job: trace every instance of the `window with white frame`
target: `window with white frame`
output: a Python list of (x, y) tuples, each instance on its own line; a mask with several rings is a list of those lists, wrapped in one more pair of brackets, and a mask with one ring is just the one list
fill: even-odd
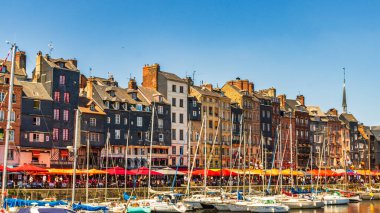
[(54, 119), (55, 120), (59, 120), (60, 115), (58, 114), (60, 114), (60, 110), (58, 109), (54, 109), (54, 117), (53, 115)]
[(63, 129), (62, 135), (62, 139), (66, 141), (69, 139), (69, 133), (68, 129)]
[(163, 128), (163, 119), (158, 119), (158, 128)]
[(160, 132), (159, 137), (159, 141), (162, 142), (164, 141), (164, 134), (161, 134)]
[(64, 110), (63, 113), (63, 119), (64, 121), (68, 121), (69, 119), (69, 111), (68, 110)]
[(4, 92), (0, 92), (0, 102), (3, 102), (5, 99), (5, 93)]
[(95, 127), (96, 125), (96, 118), (90, 118), (90, 126)]
[(120, 124), (120, 114), (115, 114), (115, 124)]
[(33, 125), (40, 126), (40, 117), (34, 117), (33, 120)]
[(127, 125), (128, 123), (128, 119), (126, 118), (124, 118), (124, 125)]
[(4, 111), (2, 110), (0, 110), (0, 121), (4, 121), (5, 117), (4, 115)]
[(59, 83), (60, 85), (64, 85), (65, 83), (65, 76), (64, 75), (60, 75), (59, 79)]
[(9, 140), (10, 142), (14, 142), (14, 130), (9, 130)]
[(141, 117), (137, 117), (137, 126), (140, 127), (141, 127), (143, 122), (143, 118)]
[(136, 107), (138, 111), (142, 111), (143, 109), (143, 108), (142, 104), (137, 104)]
[(120, 130), (116, 129), (115, 132), (115, 139), (120, 139)]
[(157, 112), (158, 110), (158, 114), (163, 114), (163, 106), (158, 106), (157, 110), (158, 108)]
[(107, 117), (107, 123), (110, 124), (111, 122), (111, 118), (109, 117)]

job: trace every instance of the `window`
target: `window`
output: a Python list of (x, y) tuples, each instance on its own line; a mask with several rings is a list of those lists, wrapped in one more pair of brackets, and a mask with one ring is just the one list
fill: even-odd
[(59, 83), (60, 85), (64, 85), (65, 83), (65, 76), (64, 75), (60, 75), (59, 79)]
[(93, 111), (95, 111), (95, 104), (93, 102), (90, 106), (90, 110)]
[(176, 113), (172, 113), (172, 123), (176, 123)]
[(12, 102), (15, 103), (16, 103), (16, 95), (14, 93), (12, 96)]
[(3, 102), (5, 99), (5, 94), (6, 93), (2, 92), (0, 94), (0, 102)]
[(64, 102), (66, 103), (70, 103), (70, 93), (66, 92), (64, 94)]
[(69, 111), (67, 110), (63, 110), (63, 119), (64, 121), (68, 121), (69, 119)]
[(178, 92), (183, 93), (184, 93), (184, 87), (182, 86), (180, 86), (180, 91)]
[(126, 133), (124, 133), (124, 139), (128, 139), (128, 134)]
[(109, 107), (109, 101), (105, 101), (105, 104), (108, 109)]
[(197, 117), (197, 112), (195, 111), (193, 111), (193, 117)]
[(138, 111), (142, 111), (143, 108), (141, 104), (137, 104), (136, 107)]
[(59, 120), (60, 115), (58, 114), (60, 114), (60, 110), (58, 109), (54, 109), (54, 120)]
[(7, 160), (14, 160), (14, 150), (9, 150), (7, 158)]
[(163, 114), (163, 106), (158, 106), (158, 114)]
[(131, 96), (133, 100), (136, 100), (137, 98), (137, 94), (135, 93), (131, 93)]
[(54, 101), (55, 101), (59, 102), (60, 100), (60, 92), (56, 91), (54, 93)]
[(183, 129), (179, 130), (180, 135), (179, 133), (180, 140), (184, 140), (184, 131), (182, 130)]
[(158, 119), (158, 128), (163, 128), (163, 119)]
[(30, 140), (31, 138), (31, 142), (40, 142), (40, 134), (32, 133), (31, 136)]
[(63, 129), (63, 134), (62, 138), (65, 142), (66, 141), (69, 139), (69, 133), (68, 129)]
[(180, 99), (180, 107), (184, 107), (184, 100), (182, 99)]
[(143, 132), (139, 131), (138, 133), (137, 131), (137, 137), (139, 141), (142, 141), (143, 139)]
[(124, 124), (127, 125), (128, 123), (128, 119), (126, 118), (124, 118)]
[(40, 100), (34, 100), (33, 103), (33, 109), (35, 109), (39, 110), (40, 108)]
[(192, 102), (193, 107), (197, 107), (197, 103), (195, 100), (193, 101)]
[(164, 141), (164, 134), (159, 134), (159, 141), (162, 142)]
[(176, 129), (172, 129), (172, 140), (176, 140)]
[(96, 125), (96, 118), (90, 118), (90, 126), (95, 127)]
[(120, 124), (120, 114), (115, 114), (115, 124)]
[(3, 121), (4, 119), (4, 111), (2, 110), (0, 110), (0, 121)]
[(13, 122), (15, 121), (15, 113), (16, 112), (12, 111), (10, 117), (10, 121)]
[(113, 106), (115, 110), (119, 110), (120, 106), (120, 103), (119, 102), (115, 102)]
[(148, 131), (146, 132), (145, 133), (145, 140), (147, 140), (147, 142), (150, 138), (150, 132)]
[(137, 125), (138, 127), (142, 127), (143, 119), (142, 117), (137, 117)]
[(9, 140), (10, 142), (14, 142), (14, 130), (9, 130)]
[(213, 123), (210, 119), (209, 122), (209, 128), (213, 128)]
[(107, 117), (107, 123), (110, 124), (111, 122), (111, 118), (109, 117)]
[(172, 106), (176, 106), (176, 98), (172, 98)]
[(40, 117), (34, 117), (33, 120), (33, 125), (40, 126)]
[(176, 146), (172, 146), (172, 154), (176, 154)]
[(53, 139), (54, 141), (59, 140), (59, 130), (57, 128), (53, 128)]
[(120, 130), (116, 129), (115, 132), (115, 139), (120, 139)]
[(172, 92), (176, 92), (176, 85), (172, 85)]

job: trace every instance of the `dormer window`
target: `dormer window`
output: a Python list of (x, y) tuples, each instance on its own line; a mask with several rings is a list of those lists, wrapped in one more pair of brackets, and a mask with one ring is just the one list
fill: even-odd
[(58, 65), (60, 68), (65, 68), (65, 63), (63, 62), (59, 62)]
[(146, 107), (145, 110), (146, 112), (150, 112), (150, 107)]
[(7, 67), (4, 65), (2, 68), (1, 72), (4, 73), (8, 72), (7, 71)]
[(116, 110), (117, 110), (121, 107), (120, 106), (119, 102), (116, 102), (113, 104), (113, 108)]
[(135, 93), (131, 93), (131, 95), (132, 99), (136, 100), (137, 98), (137, 94)]
[(128, 104), (126, 103), (123, 104), (123, 109), (126, 110), (128, 110)]
[(112, 89), (109, 93), (109, 94), (111, 97), (115, 97), (115, 93)]
[(141, 104), (137, 104), (136, 107), (137, 111), (142, 111), (143, 110), (143, 106)]
[(93, 102), (90, 106), (90, 110), (93, 111), (95, 111), (95, 104)]
[(105, 104), (108, 109), (109, 107), (109, 101), (105, 101)]

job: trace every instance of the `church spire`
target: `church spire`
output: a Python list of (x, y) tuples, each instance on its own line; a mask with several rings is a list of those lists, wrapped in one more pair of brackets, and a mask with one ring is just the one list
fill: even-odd
[(346, 85), (345, 72), (345, 68), (343, 68), (344, 75), (343, 90), (343, 99), (342, 101), (343, 113), (347, 113), (347, 106), (346, 91)]

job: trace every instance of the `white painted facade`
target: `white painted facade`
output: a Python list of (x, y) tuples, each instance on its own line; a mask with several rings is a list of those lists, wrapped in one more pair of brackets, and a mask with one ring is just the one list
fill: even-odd
[(187, 124), (188, 122), (187, 107), (188, 87), (187, 83), (169, 80), (167, 82), (167, 101), (171, 104), (172, 130), (172, 145), (169, 149), (168, 160), (168, 165), (173, 167), (174, 166), (187, 166), (188, 162), (187, 149), (187, 140), (188, 128)]

